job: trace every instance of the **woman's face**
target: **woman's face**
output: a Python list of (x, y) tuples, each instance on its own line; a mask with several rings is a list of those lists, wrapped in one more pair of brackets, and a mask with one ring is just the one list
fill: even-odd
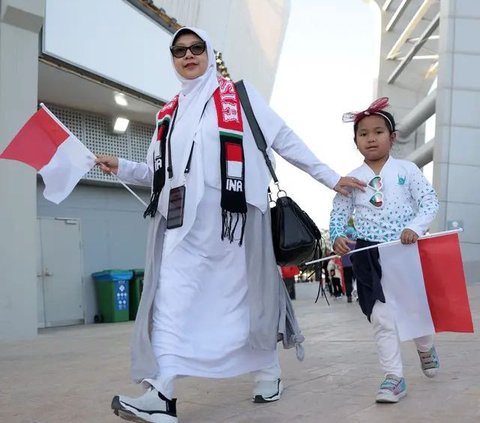
[[(176, 70), (183, 78), (191, 80), (203, 75), (206, 71), (208, 66), (208, 59), (204, 41), (194, 34), (190, 33), (186, 33), (179, 36), (171, 50), (173, 49), (172, 54), (174, 65)], [(175, 54), (179, 55), (183, 53), (184, 51), (186, 54), (182, 57), (175, 57)], [(202, 49), (203, 44), (203, 52), (199, 53)]]

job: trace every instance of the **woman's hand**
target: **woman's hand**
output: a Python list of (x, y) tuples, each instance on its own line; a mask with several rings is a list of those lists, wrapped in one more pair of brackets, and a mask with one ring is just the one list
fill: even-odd
[(340, 179), (333, 189), (337, 192), (343, 195), (347, 196), (351, 196), (351, 189), (348, 188), (359, 189), (365, 191), (366, 183), (354, 177), (341, 177)]
[(419, 237), (417, 233), (410, 229), (407, 228), (402, 231), (400, 238), (402, 244), (411, 244), (415, 243), (418, 239)]
[(350, 251), (349, 243), (352, 242), (345, 237), (337, 237), (335, 240), (333, 247), (335, 253), (342, 256)]
[(104, 155), (98, 155), (96, 159), (96, 163), (104, 173), (109, 174), (114, 174), (116, 175), (118, 171), (118, 162), (119, 164), (118, 158), (114, 156)]

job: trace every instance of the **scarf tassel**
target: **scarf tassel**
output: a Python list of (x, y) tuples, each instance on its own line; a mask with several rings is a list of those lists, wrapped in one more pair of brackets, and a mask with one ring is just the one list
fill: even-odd
[(143, 215), (144, 219), (148, 216), (154, 217), (156, 214), (158, 208), (158, 204), (160, 193), (160, 191), (156, 191), (152, 193), (149, 205), (148, 206)]
[(247, 213), (233, 213), (223, 209), (222, 212), (222, 233), (221, 238), (222, 240), (227, 239), (232, 243), (234, 240), (235, 233), (241, 218), (241, 230), (240, 237), (238, 245), (240, 246), (243, 244), (243, 240), (245, 231)]

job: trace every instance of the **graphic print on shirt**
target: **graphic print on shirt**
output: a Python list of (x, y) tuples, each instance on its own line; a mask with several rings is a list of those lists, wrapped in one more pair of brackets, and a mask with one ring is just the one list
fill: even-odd
[[(372, 186), (365, 191), (355, 190), (351, 197), (336, 196), (331, 214), (330, 227), (330, 233), (331, 239), (341, 236), (345, 236), (345, 224), (355, 209), (355, 226), (358, 238), (373, 241), (384, 242), (399, 239), (401, 233), (407, 226), (420, 234), (424, 233), (438, 209), (438, 200), (435, 192), (420, 170), (412, 163), (397, 159), (389, 158), (382, 171), (382, 176), (383, 207), (375, 207), (370, 200), (375, 191)], [(368, 165), (364, 164), (349, 174), (368, 183), (374, 176)]]

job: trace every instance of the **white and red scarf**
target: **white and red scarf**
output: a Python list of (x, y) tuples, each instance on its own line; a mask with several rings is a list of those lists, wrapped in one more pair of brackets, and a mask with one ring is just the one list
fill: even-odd
[[(247, 209), (245, 193), (245, 165), (243, 145), (243, 126), (240, 101), (234, 83), (229, 80), (218, 77), (219, 86), (213, 94), (217, 115), (220, 145), (221, 193), (222, 223), (222, 238), (234, 242), (236, 229), (240, 226), (239, 246), (243, 241)], [(154, 150), (154, 169), (153, 188), (150, 203), (144, 213), (144, 217), (149, 215), (153, 217), (157, 212), (159, 197), (165, 184), (166, 172), (166, 164), (167, 137), (174, 128), (171, 124), (173, 117), (178, 106), (178, 94), (161, 109), (157, 116), (157, 143)]]

